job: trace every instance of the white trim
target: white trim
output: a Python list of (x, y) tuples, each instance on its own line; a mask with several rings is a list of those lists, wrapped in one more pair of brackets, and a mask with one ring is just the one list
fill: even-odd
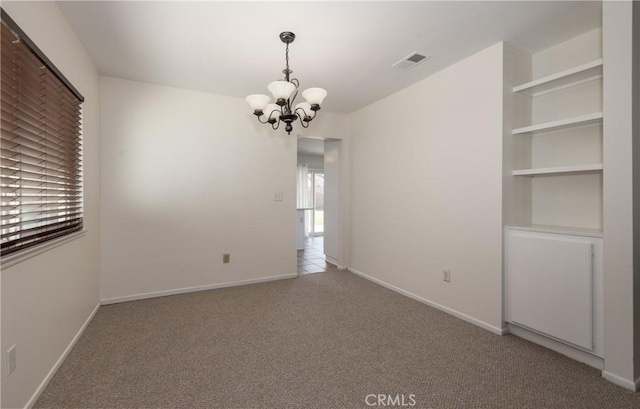
[(5, 256), (0, 259), (0, 268), (5, 269), (34, 257), (45, 252), (82, 237), (86, 234), (87, 230), (82, 230), (77, 232), (76, 232), (33, 246), (9, 255)]
[(640, 377), (634, 381), (629, 380), (604, 370), (602, 372), (602, 377), (606, 379), (606, 380), (624, 388), (636, 392), (640, 389)]
[(576, 87), (583, 84), (602, 79), (604, 75), (598, 74), (593, 76), (567, 84), (546, 90), (534, 93), (529, 95), (534, 98), (537, 97), (552, 93), (569, 88)]
[(101, 302), (98, 302), (90, 314), (76, 334), (54, 365), (43, 380), (26, 404), (24, 409), (31, 409), (47, 386), (57, 371), (63, 363), (72, 349), (75, 345), (101, 306)]
[(500, 328), (450, 308), (421, 297), (410, 292), (368, 275), (350, 267), (348, 267), (348, 271), (391, 290), (406, 296), (415, 300), (442, 311), (487, 330), (498, 335), (505, 335), (509, 332), (507, 328)]
[[(524, 93), (534, 97), (587, 82), (596, 79), (602, 78), (602, 73), (603, 59), (598, 59), (558, 73), (553, 74), (513, 87), (512, 92), (530, 91)], [(587, 78), (575, 80), (576, 74), (587, 74)], [(547, 86), (549, 89), (536, 92), (534, 88)], [(553, 86), (554, 83), (564, 82), (564, 84)]]
[(542, 346), (557, 352), (577, 361), (584, 363), (596, 369), (601, 370), (604, 368), (604, 360), (593, 353), (568, 344), (538, 333), (527, 328), (522, 327), (515, 324), (511, 323), (507, 325), (511, 334)]
[(582, 173), (597, 173), (603, 171), (603, 164), (599, 163), (600, 164), (594, 164), (576, 165), (555, 167), (541, 168), (521, 169), (512, 171), (512, 176), (528, 176), (547, 175), (549, 176)]
[(570, 127), (574, 127), (578, 125), (584, 125), (588, 123), (602, 122), (603, 118), (603, 112), (596, 112), (589, 114), (583, 115), (564, 119), (518, 128), (512, 130), (512, 135), (527, 134), (533, 134), (547, 132), (554, 130), (564, 129)]
[(335, 266), (338, 270), (342, 270), (343, 271), (347, 269), (347, 267), (345, 266), (341, 266), (337, 260), (327, 255), (325, 255), (325, 261)]
[(581, 236), (602, 238), (603, 234), (602, 229), (582, 228), (563, 226), (542, 225), (534, 224), (511, 224), (504, 227), (509, 230), (529, 231), (545, 233), (550, 233)]
[(273, 276), (230, 282), (191, 287), (182, 288), (129, 295), (127, 296), (115, 297), (101, 300), (101, 304), (104, 305), (147, 299), (188, 293), (216, 289), (245, 285), (273, 281), (298, 277), (297, 273), (292, 274), (288, 274)]

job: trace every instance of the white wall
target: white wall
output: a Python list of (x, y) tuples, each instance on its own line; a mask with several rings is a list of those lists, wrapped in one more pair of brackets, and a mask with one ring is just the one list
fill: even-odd
[[(373, 104), (349, 116), (350, 228), (350, 267), (360, 272), (457, 312), (495, 331), (500, 331), (502, 324), (502, 150), (503, 48), (500, 43), (467, 58), (410, 87)], [(451, 283), (444, 283), (441, 278), (443, 269), (451, 269)]]
[[(257, 280), (296, 275), (296, 214), (295, 207), (296, 137), (260, 124), (250, 113), (245, 100), (112, 78), (102, 77), (102, 119), (103, 251), (101, 270), (101, 299), (113, 302), (150, 293), (157, 295), (186, 288), (214, 286), (248, 280)], [(323, 113), (325, 124), (316, 120), (308, 130), (333, 134), (344, 132), (338, 126), (345, 121), (342, 117)], [(275, 191), (285, 193), (283, 202), (272, 200)], [(231, 253), (231, 264), (222, 264), (222, 253)]]
[(628, 388), (635, 388), (634, 380), (638, 378), (640, 368), (634, 368), (634, 332), (634, 326), (638, 326), (638, 318), (634, 316), (634, 305), (640, 302), (639, 293), (634, 295), (633, 198), (634, 184), (638, 185), (640, 181), (633, 181), (633, 162), (638, 160), (633, 155), (633, 147), (632, 77), (633, 17), (631, 1), (604, 1), (603, 6), (603, 33), (604, 83), (603, 91), (604, 135), (603, 157), (604, 161), (604, 204), (603, 208), (604, 248), (604, 293), (605, 365), (603, 376)]
[(513, 177), (513, 170), (532, 168), (532, 138), (513, 135), (512, 129), (531, 125), (532, 102), (529, 96), (513, 92), (513, 87), (532, 80), (531, 54), (505, 43), (504, 64), (503, 103), (503, 219), (504, 225), (532, 224), (532, 178), (526, 177)]
[(315, 155), (297, 153), (297, 163), (302, 164), (307, 164), (310, 170), (320, 170), (320, 171), (324, 170), (324, 157), (320, 155)]
[(634, 208), (634, 316), (636, 318), (634, 325), (634, 363), (635, 369), (636, 389), (640, 386), (638, 379), (640, 379), (640, 320), (636, 319), (640, 316), (640, 159), (640, 116), (640, 6), (637, 2), (633, 4), (633, 66), (632, 73), (633, 71), (633, 109), (632, 113), (633, 121), (633, 156), (635, 159), (633, 165), (634, 194), (633, 198)]
[[(318, 112), (318, 116), (311, 122), (309, 127), (305, 129), (300, 126), (294, 126), (294, 130), (291, 135), (296, 134), (297, 138), (328, 139), (338, 139), (342, 140), (347, 138), (347, 117), (344, 115), (328, 113), (322, 110)], [(330, 94), (327, 98), (331, 98)]]
[[(86, 235), (13, 266), (2, 269), (2, 350), (0, 355), (2, 359), (2, 408), (16, 408), (25, 406), (96, 306), (99, 300), (98, 277), (100, 215), (99, 146), (99, 75), (96, 68), (54, 2), (3, 2), (2, 6), (15, 21), (85, 97), (83, 108), (84, 194), (84, 216)], [(17, 368), (10, 376), (6, 376), (5, 351), (13, 344), (17, 344)]]
[(341, 169), (344, 159), (341, 153), (341, 147), (344, 141), (334, 140), (324, 140), (324, 163), (323, 165), (325, 178), (324, 193), (324, 210), (325, 214), (324, 221), (324, 253), (328, 261), (335, 265), (342, 267), (339, 250), (341, 239), (339, 236), (340, 230), (340, 212), (339, 208), (340, 200), (340, 189)]
[[(294, 209), (295, 205), (295, 138), (261, 125), (249, 114), (244, 100), (172, 88), (102, 77), (103, 102), (102, 107), (104, 140), (102, 146), (103, 208), (103, 254), (100, 296), (105, 299), (155, 292), (270, 277), (296, 274)], [(222, 253), (231, 253), (231, 264), (222, 264)], [(283, 202), (273, 201), (273, 193), (284, 192)]]

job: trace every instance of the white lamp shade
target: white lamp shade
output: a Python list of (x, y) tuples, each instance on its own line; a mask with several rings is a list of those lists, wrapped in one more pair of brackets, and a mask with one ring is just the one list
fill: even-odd
[(302, 109), (304, 111), (304, 115), (309, 117), (313, 115), (313, 111), (311, 109), (311, 104), (308, 102), (300, 102), (302, 103), (297, 104), (295, 108), (296, 111), (298, 111), (298, 109)]
[(306, 99), (309, 104), (314, 104), (321, 105), (324, 99), (327, 95), (327, 91), (321, 88), (310, 88), (302, 91), (302, 96)]
[(266, 109), (265, 108), (264, 113), (268, 120), (269, 119), (274, 119), (278, 120), (280, 118), (281, 114), (281, 109), (278, 105), (274, 104), (267, 104)]
[(282, 80), (278, 80), (268, 84), (268, 89), (276, 100), (281, 99), (288, 99), (293, 92), (295, 91), (296, 87), (293, 83), (286, 81)]
[(248, 96), (245, 98), (248, 103), (253, 111), (260, 110), (264, 110), (267, 105), (270, 101), (270, 97), (266, 95), (260, 94), (254, 94)]

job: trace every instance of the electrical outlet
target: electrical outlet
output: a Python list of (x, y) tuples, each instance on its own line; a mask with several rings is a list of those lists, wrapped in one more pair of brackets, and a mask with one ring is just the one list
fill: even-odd
[(230, 263), (230, 254), (223, 254), (223, 263)]
[(442, 273), (442, 280), (446, 282), (450, 282), (450, 270), (443, 270)]
[(17, 351), (16, 345), (15, 344), (9, 348), (6, 353), (7, 353), (7, 376), (9, 375), (16, 369)]

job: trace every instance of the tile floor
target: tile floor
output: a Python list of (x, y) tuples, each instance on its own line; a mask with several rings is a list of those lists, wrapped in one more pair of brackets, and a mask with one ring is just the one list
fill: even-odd
[(327, 268), (325, 260), (323, 247), (324, 247), (322, 236), (306, 238), (305, 243), (305, 250), (298, 250), (297, 258), (298, 262), (298, 275), (312, 273), (325, 272)]

